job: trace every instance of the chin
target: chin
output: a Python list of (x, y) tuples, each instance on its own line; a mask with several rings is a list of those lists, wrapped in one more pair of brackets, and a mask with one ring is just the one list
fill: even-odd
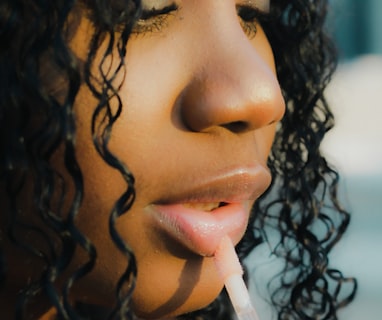
[(146, 305), (146, 303), (142, 304), (138, 301), (134, 301), (136, 299), (133, 299), (133, 306), (134, 313), (141, 319), (172, 319), (178, 316), (193, 312), (202, 309), (206, 307), (216, 299), (220, 292), (220, 290), (217, 294), (210, 297), (199, 297), (196, 299), (191, 298), (191, 299), (176, 307), (171, 304), (176, 301), (169, 301), (169, 303), (163, 305), (155, 310), (147, 312), (147, 309), (142, 305)]
[[(207, 306), (217, 298), (223, 288), (223, 284), (217, 273), (211, 258), (201, 258), (197, 261), (193, 260), (186, 260), (180, 272), (175, 272), (175, 270), (164, 270), (158, 274), (153, 273), (151, 277), (140, 277), (138, 271), (137, 285), (132, 300), (134, 313), (139, 317), (145, 319), (167, 319), (184, 314), (199, 310)], [(151, 278), (151, 281), (146, 280)]]

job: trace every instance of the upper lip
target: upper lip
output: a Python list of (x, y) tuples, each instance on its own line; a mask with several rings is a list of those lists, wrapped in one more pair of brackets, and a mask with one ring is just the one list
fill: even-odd
[(255, 200), (269, 187), (271, 180), (271, 176), (268, 169), (260, 164), (246, 167), (239, 167), (232, 169), (223, 171), (220, 173), (206, 177), (202, 177), (191, 182), (191, 185), (186, 183), (181, 183), (174, 188), (166, 195), (154, 203), (164, 205), (178, 203), (205, 203), (216, 202), (235, 203), (250, 200)]

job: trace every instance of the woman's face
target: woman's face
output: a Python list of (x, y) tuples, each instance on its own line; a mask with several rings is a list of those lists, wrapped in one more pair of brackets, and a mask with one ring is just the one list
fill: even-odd
[[(266, 11), (270, 1), (259, 0), (247, 1), (186, 0), (182, 1), (159, 0), (155, 1), (143, 1), (144, 8), (170, 12), (140, 22), (137, 31), (128, 42), (126, 60), (126, 75), (119, 93), (123, 103), (122, 113), (113, 128), (109, 148), (131, 171), (135, 176), (136, 199), (131, 209), (117, 221), (117, 230), (135, 253), (138, 267), (137, 283), (133, 298), (134, 311), (143, 318), (167, 317), (201, 308), (210, 303), (221, 291), (223, 284), (216, 271), (212, 256), (222, 236), (227, 233), (236, 245), (246, 228), (250, 208), (270, 183), (270, 175), (266, 166), (276, 127), (284, 112), (284, 104), (276, 76), (272, 52), (263, 30), (258, 25), (256, 36), (250, 31), (251, 25), (242, 20), (256, 7)], [(76, 299), (91, 303), (112, 304), (114, 297), (116, 283), (127, 265), (127, 261), (110, 240), (108, 225), (109, 213), (116, 200), (127, 188), (119, 172), (108, 166), (96, 151), (91, 139), (91, 120), (96, 102), (84, 85), (77, 99), (75, 109), (78, 122), (77, 154), (84, 175), (85, 195), (78, 222), (80, 228), (97, 247), (98, 259), (94, 271), (79, 282), (73, 291)], [(90, 26), (84, 19), (71, 44), (79, 56), (87, 52), (86, 44), (92, 31)], [(76, 262), (77, 267), (83, 257), (79, 252)]]

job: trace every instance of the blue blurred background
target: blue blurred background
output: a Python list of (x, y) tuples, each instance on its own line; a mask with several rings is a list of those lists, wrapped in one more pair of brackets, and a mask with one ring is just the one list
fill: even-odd
[(331, 6), (331, 11), (328, 24), (329, 28), (335, 36), (340, 52), (342, 58), (345, 59), (355, 58), (359, 55), (368, 54), (382, 54), (382, 1), (378, 0), (330, 0)]
[[(347, 233), (331, 254), (331, 266), (339, 269), (347, 276), (354, 276), (358, 279), (359, 289), (355, 301), (338, 315), (340, 320), (382, 320), (382, 314), (382, 0), (330, 0), (331, 8), (327, 28), (336, 41), (340, 57), (339, 67), (326, 93), (329, 102), (336, 117), (336, 126), (327, 136), (323, 144), (323, 151), (331, 164), (335, 166), (342, 175), (340, 186), (340, 196), (346, 209), (352, 213), (352, 221)], [(251, 264), (256, 271), (254, 280), (250, 285), (261, 319), (275, 319), (268, 304), (260, 296), (267, 297), (266, 285), (269, 275), (277, 272), (277, 263), (272, 266), (268, 263), (271, 259), (269, 248), (264, 245), (250, 257)]]
[(340, 314), (340, 319), (353, 320), (363, 319), (374, 320), (382, 320), (382, 0), (331, 0), (332, 9), (327, 27), (335, 38), (341, 59), (338, 71), (327, 91), (327, 95), (337, 119), (337, 124), (324, 143), (324, 148), (329, 159), (342, 173), (341, 193), (344, 204), (352, 213), (352, 221), (347, 234), (334, 251), (332, 259), (333, 263), (340, 265), (345, 274), (357, 276), (359, 283), (359, 290), (355, 302)]
[(330, 0), (331, 4), (331, 13), (329, 19), (329, 28), (335, 36), (342, 58), (347, 59), (354, 58), (359, 55), (368, 54), (382, 54), (382, 1), (378, 0)]

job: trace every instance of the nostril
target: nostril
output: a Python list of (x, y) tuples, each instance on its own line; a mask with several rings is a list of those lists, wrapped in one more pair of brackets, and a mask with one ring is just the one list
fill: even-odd
[(233, 121), (235, 122), (226, 123), (221, 126), (235, 133), (238, 133), (246, 131), (249, 129), (249, 126), (247, 122), (243, 121)]

